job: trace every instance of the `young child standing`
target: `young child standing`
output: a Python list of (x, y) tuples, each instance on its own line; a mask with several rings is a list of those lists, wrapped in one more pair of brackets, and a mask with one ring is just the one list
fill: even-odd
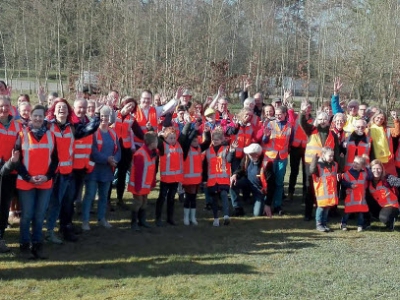
[(334, 150), (328, 147), (323, 147), (321, 151), (321, 157), (315, 156), (310, 166), (310, 174), (312, 174), (313, 182), (317, 202), (316, 217), (316, 230), (323, 232), (329, 232), (331, 228), (327, 227), (329, 208), (338, 204), (337, 185), (338, 177), (337, 173), (338, 169), (338, 165), (334, 160)]
[(157, 146), (158, 142), (157, 135), (153, 132), (147, 132), (144, 136), (144, 145), (135, 152), (133, 156), (133, 162), (130, 174), (130, 178), (128, 187), (128, 191), (133, 194), (133, 198), (131, 222), (131, 228), (136, 231), (140, 230), (139, 225), (149, 229), (150, 227), (146, 220), (146, 208), (148, 195), (155, 186), (156, 184), (156, 171)]
[(161, 218), (162, 208), (166, 198), (167, 200), (167, 223), (174, 226), (177, 224), (173, 221), (175, 196), (179, 183), (183, 181), (183, 152), (181, 147), (177, 140), (177, 134), (174, 127), (167, 127), (162, 134), (165, 139), (159, 139), (158, 147), (160, 158), (160, 187), (159, 196), (156, 203), (156, 225), (160, 228), (163, 224)]
[(369, 211), (365, 196), (366, 193), (367, 181), (369, 178), (367, 171), (365, 170), (366, 162), (365, 158), (357, 155), (354, 159), (352, 168), (345, 172), (343, 176), (342, 186), (346, 189), (345, 208), (345, 213), (342, 219), (341, 224), (341, 229), (345, 231), (347, 230), (347, 222), (351, 213), (358, 213), (357, 227), (357, 231), (359, 232), (363, 231), (364, 221), (364, 213)]
[(222, 143), (224, 140), (224, 134), (223, 129), (218, 127), (212, 132), (211, 137), (212, 143), (211, 147), (204, 152), (203, 168), (207, 173), (207, 185), (208, 191), (213, 200), (212, 206), (214, 219), (213, 226), (219, 227), (218, 208), (218, 199), (221, 198), (223, 207), (224, 219), (224, 225), (229, 225), (230, 221), (229, 216), (229, 209), (228, 194), (230, 187), (230, 173), (231, 171), (230, 164), (234, 155), (235, 149), (237, 146), (237, 142), (232, 143), (231, 150), (229, 146), (223, 146)]

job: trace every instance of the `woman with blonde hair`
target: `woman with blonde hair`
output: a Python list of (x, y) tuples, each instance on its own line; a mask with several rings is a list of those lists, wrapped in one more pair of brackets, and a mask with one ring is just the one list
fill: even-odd
[(378, 217), (381, 222), (385, 224), (387, 229), (393, 231), (394, 229), (396, 219), (399, 214), (399, 207), (398, 198), (396, 194), (396, 188), (400, 187), (400, 178), (389, 174), (386, 176), (383, 164), (380, 160), (376, 159), (370, 163), (370, 166), (373, 178), (369, 183), (367, 197), (366, 199), (371, 213), (374, 217)]

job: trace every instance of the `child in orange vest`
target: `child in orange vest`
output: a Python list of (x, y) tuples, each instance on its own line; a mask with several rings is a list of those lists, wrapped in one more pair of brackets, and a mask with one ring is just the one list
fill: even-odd
[(139, 226), (150, 228), (150, 226), (146, 220), (146, 208), (148, 195), (155, 186), (156, 184), (156, 168), (157, 146), (158, 142), (157, 135), (153, 132), (147, 132), (144, 136), (144, 145), (135, 152), (133, 156), (133, 160), (128, 188), (128, 191), (133, 194), (132, 212), (131, 221), (131, 228), (136, 231), (140, 230)]
[(237, 146), (237, 142), (232, 143), (231, 147), (222, 145), (224, 138), (224, 132), (222, 128), (218, 127), (211, 133), (212, 146), (203, 153), (204, 158), (203, 165), (203, 169), (207, 171), (207, 184), (208, 192), (213, 200), (212, 206), (214, 219), (213, 226), (219, 226), (218, 209), (218, 199), (221, 198), (223, 207), (224, 219), (224, 225), (229, 225), (230, 221), (229, 216), (229, 209), (228, 194), (230, 187), (230, 164), (234, 155), (235, 149)]
[(179, 132), (177, 133), (174, 127), (167, 127), (161, 134), (165, 139), (159, 139), (158, 147), (160, 158), (160, 187), (159, 196), (156, 203), (156, 225), (159, 227), (163, 226), (161, 218), (162, 208), (166, 198), (167, 200), (167, 223), (174, 226), (176, 225), (175, 221), (173, 220), (175, 196), (179, 183), (183, 181), (183, 152), (181, 147), (177, 140)]
[(323, 232), (329, 232), (330, 228), (327, 225), (328, 214), (330, 207), (334, 206), (338, 204), (337, 186), (338, 176), (337, 177), (338, 166), (336, 162), (334, 162), (334, 150), (328, 147), (323, 147), (321, 151), (321, 157), (315, 156), (310, 166), (310, 174), (312, 174), (314, 188), (317, 202), (316, 217), (316, 230)]
[(203, 143), (200, 143), (199, 130), (201, 123), (201, 119), (199, 120), (194, 125), (191, 130), (193, 123), (187, 123), (184, 127), (179, 138), (179, 141), (183, 150), (184, 166), (184, 171), (183, 188), (185, 192), (184, 207), (184, 225), (191, 225), (189, 224), (198, 225), (196, 218), (196, 198), (202, 178), (202, 152), (209, 148), (211, 141), (210, 131), (209, 127), (205, 127), (204, 132), (204, 139)]
[(342, 186), (346, 189), (345, 208), (345, 214), (342, 219), (341, 224), (341, 229), (345, 231), (347, 230), (347, 222), (351, 213), (358, 213), (357, 230), (359, 232), (363, 231), (364, 221), (364, 213), (369, 211), (365, 196), (366, 193), (367, 181), (371, 179), (371, 175), (368, 174), (366, 168), (366, 162), (365, 158), (360, 156), (356, 156), (353, 162), (353, 166), (351, 169), (344, 173), (343, 177)]

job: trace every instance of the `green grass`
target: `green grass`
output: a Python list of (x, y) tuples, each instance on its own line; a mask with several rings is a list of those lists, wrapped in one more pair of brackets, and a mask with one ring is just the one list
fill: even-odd
[[(397, 274), (400, 266), (400, 259), (398, 255), (399, 232), (383, 232), (383, 225), (376, 223), (371, 231), (356, 233), (355, 222), (348, 232), (338, 230), (340, 219), (332, 219), (330, 224), (334, 231), (330, 233), (318, 233), (313, 222), (303, 222), (302, 215), (301, 195), (296, 195), (294, 202), (285, 206), (287, 216), (271, 218), (250, 217), (251, 205), (246, 205), (247, 218), (233, 218), (230, 225), (217, 228), (212, 227), (212, 214), (208, 211), (203, 211), (204, 199), (202, 193), (198, 202), (198, 216), (199, 226), (182, 226), (182, 205), (176, 201), (175, 218), (181, 225), (174, 227), (154, 228), (137, 233), (130, 230), (130, 213), (121, 209), (107, 214), (114, 227), (109, 230), (97, 227), (92, 214), (92, 230), (82, 235), (78, 243), (67, 243), (61, 246), (45, 244), (50, 259), (42, 261), (21, 261), (16, 254), (0, 255), (0, 299), (382, 299), (398, 299), (400, 291)], [(14, 253), (18, 254), (18, 228), (12, 228), (6, 233)], [(149, 218), (152, 223), (158, 189), (151, 194), (148, 210)], [(131, 194), (125, 193), (125, 200), (129, 202)]]

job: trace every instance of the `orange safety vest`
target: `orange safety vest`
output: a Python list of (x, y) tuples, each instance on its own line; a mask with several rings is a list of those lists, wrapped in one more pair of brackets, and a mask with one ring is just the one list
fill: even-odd
[(236, 149), (235, 154), (236, 158), (241, 159), (244, 155), (244, 151), (243, 153), (244, 147), (245, 147), (251, 144), (252, 138), (254, 132), (254, 128), (251, 124), (247, 126), (240, 126), (239, 130), (236, 136), (232, 136), (231, 140), (231, 144), (234, 140), (238, 141), (238, 146)]
[(92, 148), (93, 140), (93, 134), (90, 135), (80, 139), (75, 139), (74, 144), (73, 168), (74, 169), (86, 169), (86, 172), (89, 173), (93, 171), (94, 166), (94, 162), (91, 161), (90, 158)]
[(382, 207), (390, 207), (390, 206), (394, 207), (399, 208), (398, 198), (391, 188), (389, 188), (383, 185), (381, 180), (379, 181), (375, 189), (370, 181), (369, 188), (369, 190), (372, 196), (378, 204)]
[[(117, 140), (117, 135), (115, 131), (111, 128), (108, 128), (108, 132), (112, 138), (114, 143), (114, 150), (113, 154), (116, 155), (114, 154), (118, 151)], [(95, 137), (99, 153), (101, 151), (103, 143), (101, 132), (101, 131), (99, 128), (96, 132), (96, 133)]]
[(152, 186), (154, 182), (154, 178), (156, 173), (156, 159), (151, 157), (147, 151), (141, 147), (137, 150), (133, 156), (142, 156), (144, 159), (144, 164), (142, 180), (142, 186), (141, 190), (137, 192), (135, 188), (135, 181), (136, 183), (134, 165), (133, 163), (130, 173), (130, 178), (128, 186), (128, 191), (135, 195), (147, 195), (151, 192)]
[[(50, 130), (47, 130), (39, 142), (36, 140), (33, 134), (26, 129), (24, 129), (19, 133), (21, 138), (22, 162), (31, 176), (44, 175), (48, 172), (48, 169), (51, 163), (51, 159), (52, 153), (54, 149), (54, 136)], [(52, 179), (49, 180), (41, 185), (37, 185), (30, 182), (26, 181), (19, 175), (17, 178), (17, 188), (21, 190), (40, 189), (50, 189), (52, 186)]]
[(167, 183), (175, 183), (182, 182), (183, 178), (183, 152), (181, 147), (179, 143), (177, 143), (173, 146), (164, 142), (164, 155), (160, 156), (160, 181)]
[(365, 197), (366, 187), (367, 181), (365, 172), (360, 172), (359, 178), (357, 180), (353, 177), (349, 171), (344, 173), (343, 177), (348, 183), (356, 184), (356, 188), (349, 188), (346, 190), (345, 207), (345, 213), (351, 213), (368, 212), (369, 210)]
[[(305, 162), (307, 163), (311, 163), (313, 158), (316, 154), (321, 157), (322, 146), (323, 148), (322, 142), (321, 140), (317, 129), (315, 129), (310, 136), (308, 141), (307, 144), (305, 154)], [(324, 146), (327, 147), (334, 149), (334, 138), (331, 131), (329, 131), (328, 136), (327, 138)]]
[(208, 165), (208, 177), (207, 186), (210, 187), (217, 185), (215, 184), (224, 185), (230, 185), (230, 178), (231, 168), (230, 164), (226, 160), (227, 153), (228, 155), (229, 147), (227, 146), (221, 146), (218, 151), (218, 153), (215, 153), (213, 145), (205, 151), (205, 155), (207, 159)]
[[(294, 133), (294, 136), (293, 141), (291, 146), (296, 147), (300, 147), (305, 148), (307, 144), (307, 136), (304, 130), (300, 125), (297, 121), (293, 129)], [(307, 120), (308, 125), (309, 124), (312, 124), (314, 121), (313, 117)]]
[(185, 160), (184, 161), (184, 174), (183, 185), (196, 185), (201, 183), (202, 181), (202, 156), (200, 147), (196, 148), (191, 146), (189, 150), (188, 154)]
[(52, 123), (50, 129), (50, 130), (54, 135), (57, 145), (57, 152), (59, 161), (58, 170), (60, 174), (68, 174), (72, 172), (73, 164), (73, 153), (74, 137), (72, 133), (71, 126), (67, 126), (63, 133), (60, 129), (55, 123)]
[(265, 148), (265, 156), (269, 158), (270, 160), (274, 160), (279, 154), (279, 159), (286, 159), (288, 156), (289, 143), (290, 139), (291, 131), (292, 130), (291, 125), (287, 122), (281, 131), (276, 121), (271, 122), (272, 129), (270, 137), (268, 142)]
[[(8, 128), (8, 129), (5, 128), (3, 124), (0, 123), (0, 159), (4, 162), (8, 161), (11, 157), (12, 153), (12, 149), (14, 148), (17, 138), (18, 134), (22, 128), (21, 124), (13, 119), (12, 119)], [(17, 173), (15, 170), (11, 173), (15, 174)]]
[[(345, 165), (344, 170), (345, 172), (349, 170), (352, 166), (357, 152), (357, 156), (361, 156), (364, 154), (368, 156), (368, 158), (370, 154), (371, 144), (371, 139), (368, 135), (367, 137), (367, 144), (362, 141), (360, 141), (357, 146), (353, 140), (350, 141), (348, 137), (347, 140), (347, 151), (345, 161)], [(369, 159), (368, 159), (367, 163), (369, 163)]]
[[(154, 130), (157, 130), (158, 123), (157, 112), (156, 108), (151, 106), (149, 109), (148, 117), (147, 119), (145, 115), (139, 106), (138, 108), (137, 106), (135, 117), (144, 134), (148, 131), (146, 125), (149, 121)], [(136, 144), (137, 143), (141, 145), (143, 144), (143, 140), (139, 139), (138, 137), (134, 136), (134, 140)]]
[(256, 130), (254, 131), (258, 131), (259, 128), (260, 130), (260, 117), (254, 114), (253, 115), (253, 116), (250, 123), (252, 124), (254, 129)]
[(123, 119), (120, 111), (118, 111), (117, 117), (114, 124), (114, 129), (117, 135), (118, 139), (122, 139), (123, 147), (127, 149), (131, 149), (132, 147), (134, 136), (132, 128), (133, 122), (133, 116), (130, 114), (128, 115)]
[(337, 181), (337, 173), (338, 167), (336, 161), (332, 167), (332, 172), (326, 167), (322, 168), (318, 163), (317, 165), (319, 176), (315, 174), (312, 175), (314, 188), (318, 207), (328, 207), (333, 206), (338, 204)]

